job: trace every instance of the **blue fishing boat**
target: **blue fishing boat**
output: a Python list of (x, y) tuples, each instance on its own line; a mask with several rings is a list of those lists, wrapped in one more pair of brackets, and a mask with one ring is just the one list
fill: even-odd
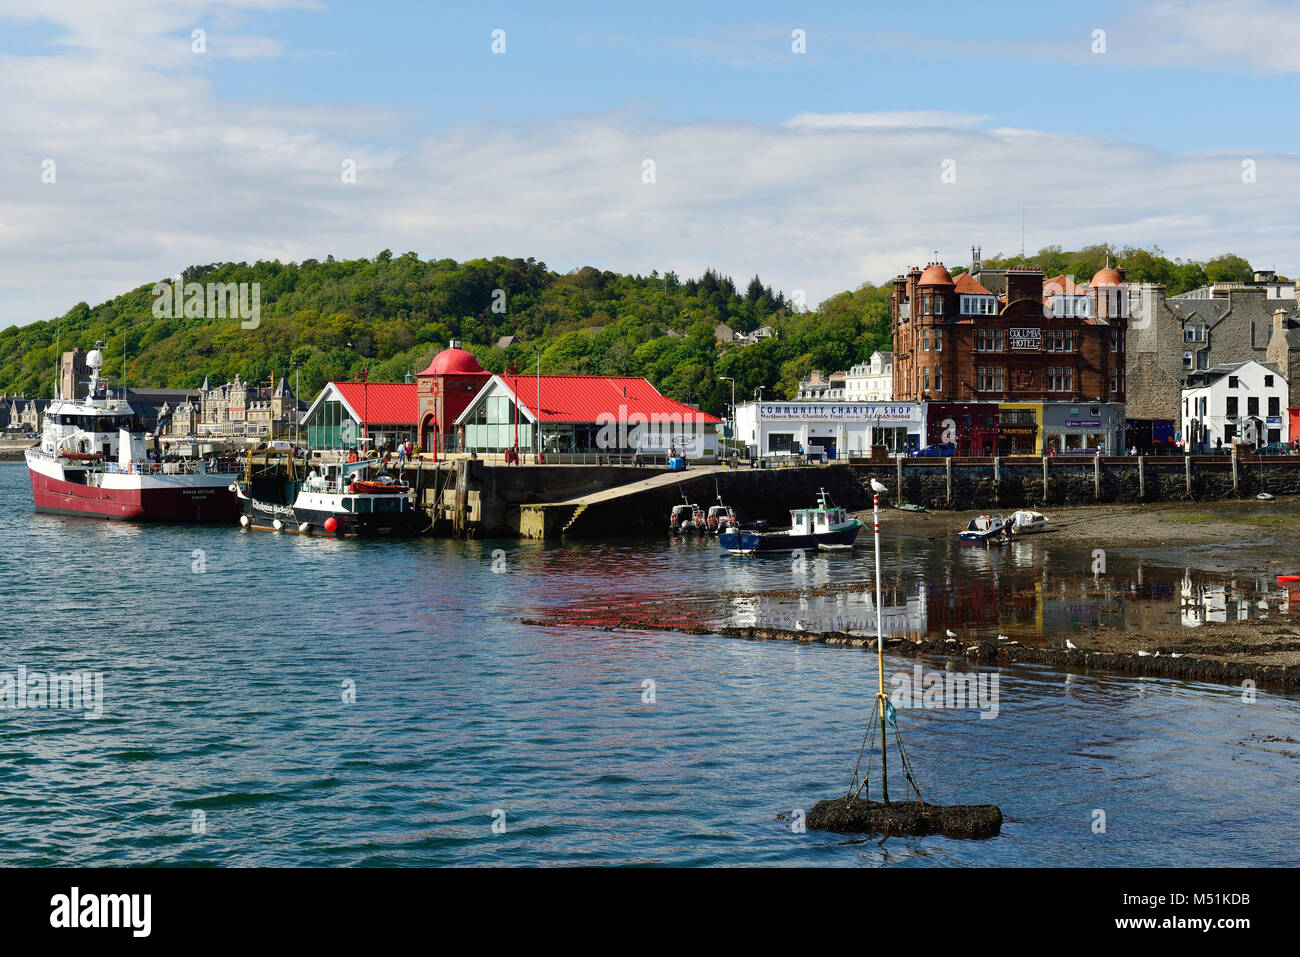
[(1006, 543), (1010, 541), (1013, 533), (1013, 528), (1006, 520), (1000, 517), (982, 515), (971, 520), (967, 528), (958, 532), (959, 541), (963, 544), (980, 544), (989, 545)]
[(747, 555), (759, 552), (786, 552), (801, 549), (832, 549), (852, 547), (863, 524), (858, 520), (847, 515), (845, 510), (829, 503), (827, 494), (824, 489), (819, 492), (817, 507), (791, 510), (791, 524), (790, 528), (767, 532), (742, 529), (729, 529), (718, 536), (720, 545), (728, 552)]

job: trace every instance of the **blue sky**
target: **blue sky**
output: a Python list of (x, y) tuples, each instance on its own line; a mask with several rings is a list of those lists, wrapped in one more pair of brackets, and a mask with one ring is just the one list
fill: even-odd
[[(1027, 247), (1105, 241), (1159, 246), (1171, 255), (1203, 259), (1231, 249), (1266, 267), (1300, 273), (1297, 241), (1298, 128), (1291, 116), (1300, 70), (1300, 6), (1264, 0), (1106, 3), (712, 4), (469, 4), (314, 2), (304, 0), (0, 1), (0, 219), (0, 325), (50, 318), (81, 299), (93, 303), (196, 262), (371, 255), (385, 247), (430, 256), (533, 255), (562, 270), (588, 264), (627, 271), (721, 269), (804, 291), (808, 302), (902, 270), (936, 251), (953, 263), (979, 243), (987, 253), (1018, 249), (1023, 208)], [(341, 184), (337, 171), (344, 160), (358, 165), (357, 183)], [(203, 56), (189, 49), (194, 28), (208, 32)], [(494, 29), (505, 30), (506, 54), (490, 52)], [(791, 51), (794, 29), (806, 31), (806, 54)], [(952, 159), (957, 181), (941, 182), (939, 166)], [(57, 163), (57, 181), (40, 180), (45, 160)], [(653, 184), (640, 177), (646, 159), (657, 163)], [(1257, 165), (1257, 182), (1241, 180), (1246, 160)]]
[[(1296, 150), (1300, 126), (1285, 119), (1300, 90), (1296, 77), (1200, 49), (1189, 49), (1185, 58), (1147, 62), (1145, 24), (1138, 4), (1017, 2), (970, 5), (968, 17), (952, 2), (805, 4), (760, 2), (700, 4), (658, 1), (615, 10), (610, 3), (567, 3), (545, 10), (526, 4), (467, 5), (463, 10), (430, 3), (331, 3), (324, 9), (251, 15), (246, 29), (283, 40), (285, 56), (240, 64), (235, 70), (212, 60), (212, 79), (223, 96), (248, 99), (271, 95), (293, 102), (379, 103), (411, 109), (412, 131), (433, 132), (446, 124), (490, 118), (517, 124), (541, 117), (617, 109), (632, 104), (665, 118), (681, 121), (739, 119), (776, 124), (797, 113), (945, 110), (987, 115), (990, 125), (1088, 133), (1174, 150), (1252, 147)], [(496, 28), (506, 30), (507, 56), (484, 56)], [(791, 31), (806, 30), (807, 54), (791, 55)], [(1106, 29), (1107, 53), (1091, 53), (1093, 29)], [(1180, 22), (1178, 5), (1170, 5), (1165, 23), (1172, 29)], [(1077, 48), (1072, 59), (1055, 53), (1070, 44)]]

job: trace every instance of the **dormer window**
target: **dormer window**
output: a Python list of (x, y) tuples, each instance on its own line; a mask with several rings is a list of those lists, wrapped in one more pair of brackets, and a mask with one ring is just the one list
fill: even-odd
[(960, 297), (959, 307), (961, 315), (997, 315), (997, 301), (995, 297), (990, 295), (964, 295)]

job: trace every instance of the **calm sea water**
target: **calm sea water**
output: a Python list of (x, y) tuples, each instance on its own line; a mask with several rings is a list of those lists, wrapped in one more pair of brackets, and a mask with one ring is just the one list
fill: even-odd
[[(430, 865), (449, 864), (906, 865), (1188, 865), (1297, 864), (1300, 785), (1297, 697), (1262, 692), (1249, 704), (1234, 687), (1011, 667), (998, 670), (999, 716), (983, 721), (975, 709), (900, 711), (900, 722), (924, 793), (931, 802), (999, 802), (1007, 818), (1002, 836), (982, 843), (931, 838), (858, 841), (792, 828), (778, 818), (844, 791), (872, 703), (875, 657), (855, 651), (681, 634), (524, 625), (519, 619), (579, 606), (658, 602), (678, 615), (705, 596), (870, 580), (870, 549), (817, 559), (796, 573), (788, 561), (726, 559), (711, 547), (660, 542), (546, 546), (508, 542), (341, 542), (218, 528), (150, 527), (33, 515), (24, 466), (0, 464), (0, 672), (102, 671), (103, 717), (86, 720), (78, 710), (0, 710), (0, 865)], [(886, 603), (901, 630), (1014, 628), (1024, 637), (1103, 620), (1290, 614), (1262, 585), (1154, 566), (1126, 569), (1122, 555), (1105, 588), (1068, 569), (1086, 569), (1087, 550), (1037, 541), (1025, 552), (978, 556), (890, 535), (885, 552), (898, 574)], [(768, 599), (760, 609), (731, 597), (729, 615), (832, 615), (874, 607), (863, 596)], [(915, 661), (886, 661), (887, 674), (912, 671)], [(1095, 811), (1105, 811), (1105, 833), (1094, 833)]]

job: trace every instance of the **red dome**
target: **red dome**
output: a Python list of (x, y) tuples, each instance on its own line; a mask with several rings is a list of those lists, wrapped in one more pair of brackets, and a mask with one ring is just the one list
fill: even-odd
[(918, 281), (918, 285), (932, 285), (953, 286), (953, 281), (950, 274), (941, 263), (930, 263), (921, 275)]
[(1124, 280), (1116, 269), (1109, 267), (1105, 267), (1097, 272), (1092, 278), (1089, 285), (1093, 287), (1108, 286), (1119, 286), (1124, 284)]
[(423, 376), (442, 375), (461, 375), (486, 374), (477, 360), (469, 351), (456, 347), (443, 350), (435, 356), (427, 369), (419, 374)]

